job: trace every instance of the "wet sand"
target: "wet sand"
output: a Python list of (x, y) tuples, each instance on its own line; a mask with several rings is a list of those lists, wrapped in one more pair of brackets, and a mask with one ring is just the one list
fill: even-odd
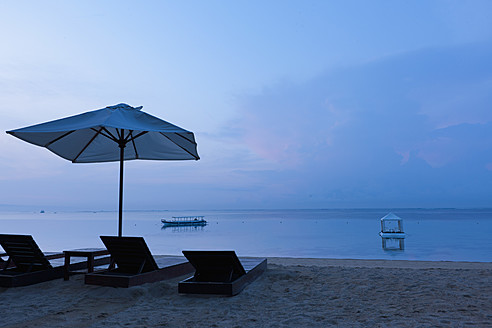
[(268, 258), (268, 271), (235, 297), (193, 295), (181, 295), (177, 293), (177, 283), (186, 276), (127, 289), (84, 285), (82, 275), (73, 276), (69, 281), (57, 280), (19, 288), (0, 288), (0, 327), (349, 327), (492, 327), (492, 263), (396, 261), (378, 260), (353, 260)]

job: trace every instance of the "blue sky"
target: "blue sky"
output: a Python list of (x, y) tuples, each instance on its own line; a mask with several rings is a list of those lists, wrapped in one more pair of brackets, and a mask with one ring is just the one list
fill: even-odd
[[(125, 165), (125, 209), (329, 208), (336, 207), (491, 207), (492, 186), (492, 19), (492, 1), (467, 1), (78, 1), (21, 1), (0, 3), (0, 127), (5, 131), (124, 102), (134, 106), (144, 105), (143, 110), (195, 133), (201, 160), (181, 162), (131, 161)], [(117, 209), (118, 163), (72, 164), (47, 151), (4, 134), (0, 136), (0, 204), (58, 209)]]

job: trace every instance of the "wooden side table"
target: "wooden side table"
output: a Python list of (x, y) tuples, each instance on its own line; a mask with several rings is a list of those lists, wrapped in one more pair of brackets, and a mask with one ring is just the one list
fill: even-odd
[[(109, 253), (107, 249), (101, 248), (84, 248), (80, 249), (67, 250), (63, 252), (65, 257), (64, 268), (64, 280), (69, 280), (70, 273), (70, 261), (71, 257), (87, 257), (87, 269), (88, 273), (94, 272), (95, 258), (97, 256), (108, 255)], [(108, 257), (102, 261), (98, 261), (98, 264), (106, 264), (110, 262)]]

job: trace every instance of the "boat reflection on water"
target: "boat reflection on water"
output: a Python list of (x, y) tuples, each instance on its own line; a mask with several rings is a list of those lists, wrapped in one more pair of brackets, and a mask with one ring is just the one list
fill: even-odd
[(163, 225), (161, 228), (161, 230), (167, 230), (173, 232), (173, 233), (190, 232), (204, 231), (205, 226), (206, 224), (202, 225), (196, 226), (169, 226)]

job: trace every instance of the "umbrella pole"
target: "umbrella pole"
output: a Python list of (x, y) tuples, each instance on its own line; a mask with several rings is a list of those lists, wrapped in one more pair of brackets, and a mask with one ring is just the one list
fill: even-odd
[(124, 144), (120, 145), (120, 169), (119, 200), (119, 218), (118, 233), (118, 237), (122, 237), (122, 222), (123, 202), (123, 175), (124, 153), (124, 149), (125, 145)]

